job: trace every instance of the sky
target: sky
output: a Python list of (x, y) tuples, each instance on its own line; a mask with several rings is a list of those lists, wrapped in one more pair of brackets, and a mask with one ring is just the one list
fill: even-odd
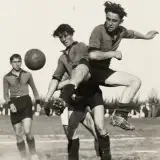
[[(37, 0), (0, 0), (0, 40), (1, 44), (0, 49), (1, 56), (0, 61), (0, 84), (2, 89), (0, 91), (0, 100), (3, 100), (3, 76), (11, 70), (11, 67), (9, 63), (9, 57), (15, 53), (21, 54), (23, 58), (28, 49), (37, 48), (43, 51), (46, 56), (46, 65), (40, 70), (36, 71), (32, 71), (26, 68), (25, 64), (23, 63), (22, 67), (32, 73), (39, 92), (41, 96), (45, 96), (47, 92), (49, 83), (56, 67), (58, 58), (61, 54), (60, 50), (64, 49), (64, 48), (57, 38), (53, 38), (52, 35), (53, 31), (62, 23), (69, 23), (75, 30), (74, 39), (88, 44), (90, 35), (94, 27), (100, 24), (103, 24), (105, 20), (104, 5), (105, 0)], [(135, 75), (140, 78), (142, 82), (142, 86), (137, 95), (143, 100), (147, 98), (153, 88), (160, 94), (160, 74), (159, 70), (160, 66), (159, 60), (160, 56), (160, 37), (158, 34), (155, 39), (149, 41), (145, 40), (123, 40), (120, 45), (119, 49), (123, 55), (123, 59), (120, 61), (113, 59), (111, 64), (111, 68), (121, 71), (125, 71)], [(145, 1), (147, 0), (112, 0), (112, 2), (116, 2), (121, 4), (125, 8), (128, 15), (124, 20), (123, 24), (126, 28), (135, 30), (145, 34), (151, 30), (156, 30), (160, 32), (160, 22), (159, 18), (160, 12), (159, 8), (160, 4), (160, 0)], [(110, 88), (104, 88), (102, 87), (104, 98), (110, 100), (111, 98), (120, 97), (124, 87)]]

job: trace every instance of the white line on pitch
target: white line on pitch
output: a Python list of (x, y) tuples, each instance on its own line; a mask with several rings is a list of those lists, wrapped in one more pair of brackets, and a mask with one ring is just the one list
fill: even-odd
[[(57, 135), (36, 135), (34, 136), (43, 137), (65, 137), (67, 136), (63, 134), (59, 134)], [(136, 135), (129, 135), (121, 134), (119, 135), (114, 135), (114, 137), (128, 137), (126, 136), (131, 137), (136, 137)], [(16, 137), (13, 135), (0, 135), (0, 138), (9, 137)], [(86, 136), (82, 134), (81, 134), (78, 136)]]
[[(65, 143), (68, 141), (66, 140), (40, 140), (35, 142), (39, 143)], [(117, 141), (132, 140), (143, 140), (146, 138), (142, 137), (136, 137), (132, 138), (121, 138), (119, 139), (111, 138), (111, 141)], [(4, 142), (0, 142), (0, 144), (13, 144), (17, 142), (15, 141), (2, 141)], [(84, 142), (92, 142), (95, 140), (91, 139), (82, 139), (79, 141)]]
[(160, 153), (158, 151), (154, 150), (138, 150), (140, 151), (135, 151), (133, 152), (140, 153)]

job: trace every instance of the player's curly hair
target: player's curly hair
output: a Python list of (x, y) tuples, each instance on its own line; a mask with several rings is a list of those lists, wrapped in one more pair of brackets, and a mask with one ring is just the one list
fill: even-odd
[(124, 8), (121, 8), (123, 7), (119, 4), (110, 2), (111, 1), (106, 1), (104, 4), (105, 8), (105, 12), (107, 15), (108, 12), (112, 12), (118, 14), (121, 19), (124, 19), (122, 18), (127, 17), (127, 13), (126, 13)]
[(57, 29), (54, 31), (53, 36), (54, 37), (58, 37), (60, 33), (61, 34), (64, 34), (66, 31), (69, 35), (73, 35), (75, 31), (70, 25), (66, 24), (63, 24), (59, 25)]

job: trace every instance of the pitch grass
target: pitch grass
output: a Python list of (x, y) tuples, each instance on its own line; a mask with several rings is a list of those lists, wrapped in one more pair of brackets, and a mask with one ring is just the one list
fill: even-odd
[[(113, 157), (113, 160), (159, 160), (160, 150), (160, 138), (156, 138), (160, 136), (160, 121), (156, 119), (128, 119), (136, 126), (136, 130), (132, 132), (130, 131), (124, 131), (121, 129), (112, 127), (109, 123), (109, 118), (105, 118), (105, 124), (107, 129), (110, 134), (111, 140), (111, 145)], [(42, 154), (48, 155), (49, 160), (67, 160), (67, 155), (66, 151), (67, 143), (66, 139), (64, 135), (63, 129), (61, 125), (60, 118), (56, 116), (52, 117), (41, 116), (39, 117), (34, 117), (33, 128), (33, 133), (40, 136), (35, 136), (38, 151)], [(9, 142), (15, 141), (14, 134), (13, 130), (11, 126), (9, 116), (0, 116), (0, 127), (1, 125), (0, 134), (0, 142), (4, 142), (0, 146), (0, 159), (6, 160), (10, 160), (8, 156), (16, 157), (16, 160), (18, 160), (18, 153), (15, 144), (6, 144), (5, 141)], [(80, 155), (80, 160), (98, 160), (95, 153), (93, 146), (93, 141), (88, 141), (81, 142)], [(80, 124), (78, 133), (81, 139), (87, 139), (91, 140), (93, 138), (89, 132)], [(50, 140), (54, 140), (53, 144)], [(5, 136), (9, 134), (11, 136)], [(43, 136), (45, 135), (51, 135), (49, 136)]]
[[(131, 132), (132, 131), (124, 131), (121, 129), (113, 127), (109, 124), (109, 118), (105, 118), (105, 124), (106, 128), (110, 134), (111, 140), (111, 145), (113, 157), (113, 160), (159, 160), (160, 150), (160, 121), (156, 119), (130, 119), (128, 120), (136, 126), (136, 130)], [(67, 152), (66, 154), (67, 143), (66, 139), (64, 135), (63, 129), (61, 125), (60, 118), (56, 116), (52, 117), (41, 116), (39, 117), (34, 117), (33, 128), (33, 133), (40, 136), (35, 136), (37, 149), (41, 154), (47, 154), (49, 158), (48, 160), (67, 160)], [(9, 155), (12, 160), (14, 159), (11, 157), (16, 157), (16, 160), (19, 160), (17, 151), (15, 143), (10, 144), (13, 141), (15, 141), (14, 133), (10, 121), (9, 116), (0, 116), (0, 143), (1, 141), (0, 148), (0, 159), (6, 160), (10, 160)], [(80, 155), (80, 160), (98, 160), (95, 154), (93, 146), (93, 141), (85, 141), (81, 142)], [(84, 139), (89, 140), (93, 139), (90, 133), (80, 124), (78, 134), (80, 135), (80, 139)], [(10, 143), (9, 144), (5, 143), (6, 141)], [(43, 136), (45, 135), (51, 135), (49, 136)], [(54, 142), (52, 143), (52, 139)]]

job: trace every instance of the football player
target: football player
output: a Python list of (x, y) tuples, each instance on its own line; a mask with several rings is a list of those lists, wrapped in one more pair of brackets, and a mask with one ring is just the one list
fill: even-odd
[(35, 145), (35, 141), (34, 137), (32, 133), (32, 122), (33, 118), (32, 107), (32, 103), (31, 99), (29, 95), (29, 90), (28, 86), (30, 86), (31, 87), (35, 97), (38, 111), (40, 111), (40, 100), (38, 92), (32, 77), (31, 73), (30, 73), (26, 71), (21, 68), (22, 59), (20, 55), (18, 54), (13, 54), (10, 58), (10, 63), (12, 67), (12, 70), (4, 76), (3, 81), (4, 98), (6, 102), (9, 105), (11, 113), (10, 117), (13, 128), (15, 132), (17, 143), (17, 147), (20, 153), (22, 160), (28, 159), (27, 158), (27, 156), (25, 142), (23, 138), (23, 128), (26, 137), (26, 141), (28, 145), (31, 157), (35, 160), (35, 159), (39, 159), (39, 157), (36, 152)]
[[(68, 148), (68, 156), (69, 160), (79, 160), (79, 139), (75, 133), (76, 133), (79, 123), (83, 120), (86, 115), (86, 107), (89, 105), (92, 111), (98, 138), (101, 154), (101, 160), (111, 159), (110, 146), (110, 140), (109, 135), (104, 126), (104, 107), (103, 102), (102, 93), (99, 87), (99, 85), (90, 83), (87, 81), (90, 77), (90, 69), (88, 61), (88, 49), (84, 43), (74, 41), (73, 38), (74, 29), (70, 25), (66, 24), (61, 24), (54, 32), (54, 37), (58, 37), (62, 43), (67, 48), (63, 52), (58, 61), (58, 65), (56, 70), (53, 75), (52, 79), (50, 83), (47, 95), (45, 99), (46, 103), (44, 107), (47, 115), (50, 113), (50, 109), (47, 105), (47, 103), (50, 99), (55, 91), (65, 72), (67, 72), (69, 76), (70, 80), (69, 79), (69, 84), (64, 86), (60, 96), (64, 101), (55, 101), (54, 105), (57, 110), (57, 115), (60, 115), (64, 110), (63, 106), (65, 107), (67, 106), (69, 110), (69, 116), (68, 135), (69, 139)], [(73, 93), (76, 95), (75, 100), (71, 101)], [(70, 83), (73, 81), (77, 83), (77, 86)], [(81, 82), (79, 84), (76, 82)], [(63, 104), (66, 103), (67, 105)], [(62, 110), (61, 108), (62, 105)]]
[(91, 34), (89, 42), (89, 53), (90, 63), (92, 71), (92, 82), (105, 86), (110, 86), (114, 87), (121, 86), (125, 86), (125, 88), (120, 99), (118, 107), (113, 114), (111, 120), (111, 124), (122, 128), (126, 130), (132, 130), (136, 128), (127, 121), (128, 117), (128, 113), (130, 112), (130, 104), (134, 97), (138, 91), (141, 85), (141, 80), (137, 77), (133, 75), (126, 72), (119, 71), (115, 71), (110, 68), (110, 63), (112, 58), (115, 58), (121, 61), (122, 57), (122, 53), (117, 50), (121, 41), (123, 38), (132, 39), (139, 39), (150, 40), (154, 38), (158, 33), (157, 31), (150, 31), (146, 34), (142, 34), (136, 31), (127, 29), (121, 25), (124, 19), (127, 14), (124, 8), (120, 4), (114, 3), (108, 1), (104, 4), (105, 10), (106, 19), (104, 23), (99, 25), (94, 28)]

